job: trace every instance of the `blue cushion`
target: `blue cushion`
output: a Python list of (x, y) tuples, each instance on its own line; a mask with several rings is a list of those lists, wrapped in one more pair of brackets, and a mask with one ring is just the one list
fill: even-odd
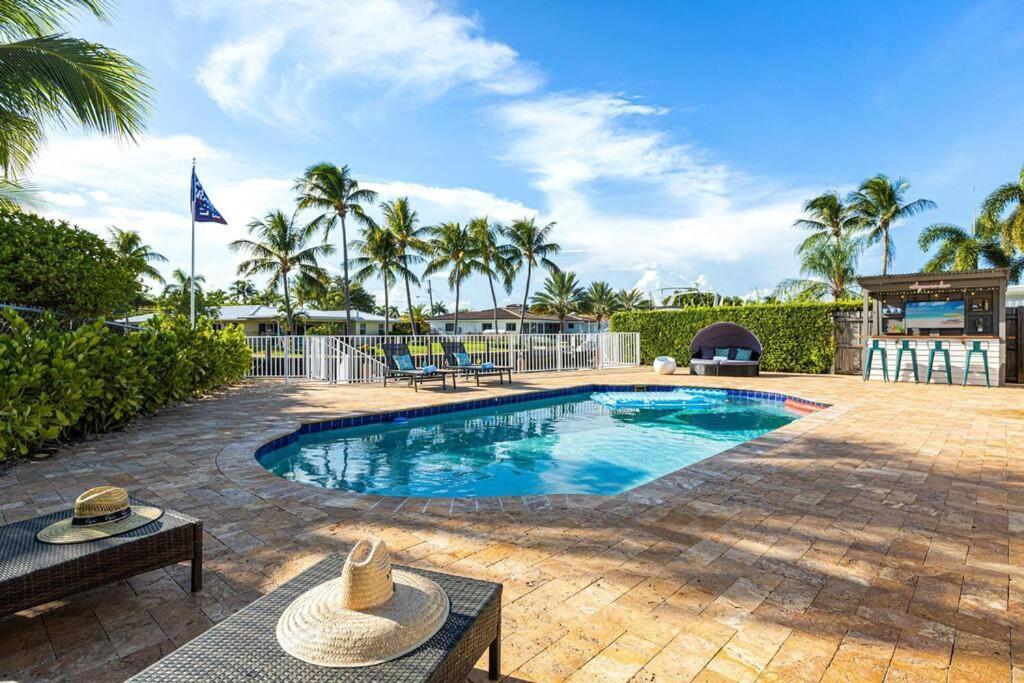
[(709, 360), (713, 358), (715, 354), (715, 350), (714, 347), (708, 346), (700, 346), (700, 358)]
[(730, 351), (730, 347), (715, 347), (714, 352), (714, 357), (722, 357), (729, 358)]
[(410, 355), (406, 354), (400, 354), (393, 357), (398, 370), (405, 371), (410, 371), (415, 369), (413, 361)]
[(740, 361), (750, 361), (752, 358), (753, 349), (745, 348), (736, 348), (735, 356), (735, 360)]
[(473, 364), (469, 354), (465, 352), (456, 352), (452, 355), (454, 355), (455, 361), (457, 366), (465, 366)]
[(493, 362), (484, 362), (481, 366), (482, 369), (492, 369), (495, 367)]
[(425, 374), (432, 374), (437, 372), (437, 366), (432, 364), (431, 365), (427, 365), (422, 368), (422, 372)]

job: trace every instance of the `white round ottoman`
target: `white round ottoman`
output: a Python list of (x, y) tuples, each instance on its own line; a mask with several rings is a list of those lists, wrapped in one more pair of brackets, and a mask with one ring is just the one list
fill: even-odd
[(667, 356), (659, 356), (654, 359), (652, 366), (655, 374), (666, 375), (673, 374), (677, 367), (676, 361), (674, 358)]

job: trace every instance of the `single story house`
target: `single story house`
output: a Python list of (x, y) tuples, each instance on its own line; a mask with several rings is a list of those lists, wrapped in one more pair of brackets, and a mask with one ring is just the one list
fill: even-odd
[[(498, 328), (494, 329), (494, 309), (471, 311), (460, 311), (459, 316), (459, 329), (455, 330), (454, 315), (450, 313), (426, 318), (432, 333), (447, 334), (508, 333), (522, 332), (527, 334), (554, 333), (562, 332), (558, 318), (553, 315), (542, 314), (526, 311), (523, 330), (519, 329), (522, 307), (517, 304), (497, 308), (497, 316)], [(607, 323), (603, 322), (599, 325), (594, 318), (580, 315), (568, 315), (565, 321), (564, 333), (583, 333), (604, 331), (607, 327)]]
[[(227, 305), (220, 308), (214, 326), (220, 328), (230, 324), (241, 324), (247, 336), (275, 336), (283, 333), (281, 322), (285, 316), (284, 310), (271, 306), (250, 304), (248, 305)], [(324, 324), (338, 325), (345, 323), (345, 310), (319, 310), (300, 308), (295, 310), (296, 334), (304, 334), (306, 329)], [(351, 334), (366, 335), (384, 335), (385, 318), (381, 315), (353, 310), (351, 314)], [(144, 314), (128, 318), (130, 323), (138, 323), (147, 320), (152, 314)]]

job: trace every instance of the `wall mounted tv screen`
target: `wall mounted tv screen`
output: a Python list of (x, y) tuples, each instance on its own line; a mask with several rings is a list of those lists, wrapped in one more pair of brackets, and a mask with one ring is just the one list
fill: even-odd
[(949, 301), (908, 301), (905, 310), (905, 324), (907, 329), (963, 329), (965, 325), (965, 305), (963, 300), (951, 300)]

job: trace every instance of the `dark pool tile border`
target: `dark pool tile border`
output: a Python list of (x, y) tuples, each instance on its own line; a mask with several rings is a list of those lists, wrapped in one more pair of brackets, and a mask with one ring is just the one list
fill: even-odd
[(830, 407), (830, 404), (781, 393), (729, 388), (634, 384), (588, 384), (551, 390), (527, 392), (470, 401), (455, 402), (417, 408), (374, 413), (301, 424), (297, 430), (260, 445), (255, 452), (255, 459), (259, 460), (265, 455), (296, 442), (302, 435), (390, 422), (398, 418), (412, 419), (452, 413), (594, 392), (628, 390), (638, 392), (666, 392), (681, 389), (696, 392), (723, 392), (727, 395), (782, 403), (791, 402), (817, 410)]

